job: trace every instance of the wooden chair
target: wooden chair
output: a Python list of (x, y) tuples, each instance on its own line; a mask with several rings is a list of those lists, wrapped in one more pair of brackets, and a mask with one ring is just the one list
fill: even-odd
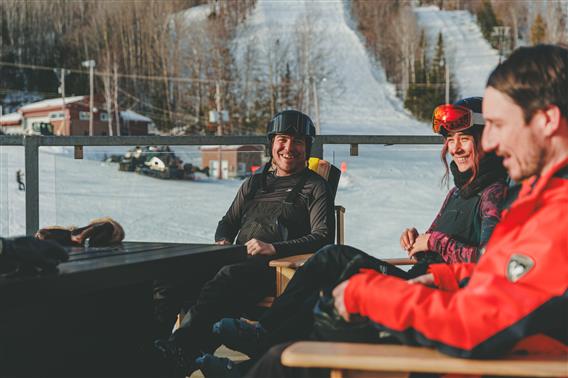
[(482, 360), (463, 359), (447, 356), (431, 348), (396, 345), (362, 344), (348, 343), (315, 342), (298, 342), (293, 344), (283, 352), (281, 360), (284, 365), (292, 367), (317, 368), (331, 368), (331, 378), (407, 377), (410, 372), (421, 373), (455, 374), (521, 377), (568, 377), (568, 360), (566, 356), (548, 356), (544, 355), (532, 356), (511, 356), (498, 359)]

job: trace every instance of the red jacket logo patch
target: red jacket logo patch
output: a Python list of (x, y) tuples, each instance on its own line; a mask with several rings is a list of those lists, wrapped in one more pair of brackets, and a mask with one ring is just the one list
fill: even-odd
[(534, 263), (533, 259), (525, 255), (517, 254), (513, 254), (510, 259), (507, 266), (507, 277), (509, 281), (514, 282), (518, 281), (522, 277), (528, 273), (533, 267)]

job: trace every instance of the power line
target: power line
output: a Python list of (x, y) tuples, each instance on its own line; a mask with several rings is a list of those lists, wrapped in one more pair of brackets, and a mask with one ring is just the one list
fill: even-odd
[[(226, 84), (231, 83), (238, 83), (242, 81), (237, 81), (222, 79), (199, 79), (180, 77), (175, 77), (151, 75), (125, 74), (118, 73), (117, 76), (123, 78), (150, 80), (162, 80), (166, 79), (171, 81), (184, 82), (196, 82), (200, 83), (213, 84), (218, 82)], [(39, 65), (35, 65), (19, 63), (3, 62), (0, 61), (0, 66), (31, 69), (38, 70), (52, 71), (56, 69), (60, 69), (62, 67), (54, 67)], [(89, 71), (77, 69), (72, 69), (64, 68), (71, 73), (74, 73), (88, 75)], [(113, 74), (109, 72), (93, 71), (96, 76), (104, 77), (108, 76), (112, 78)]]

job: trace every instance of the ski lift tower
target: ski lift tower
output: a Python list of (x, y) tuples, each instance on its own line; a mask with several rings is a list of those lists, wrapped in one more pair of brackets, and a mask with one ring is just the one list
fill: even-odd
[(506, 26), (494, 26), (491, 36), (496, 42), (499, 53), (499, 64), (501, 63), (505, 55), (505, 52), (509, 50), (506, 42), (508, 42), (509, 36), (510, 27)]

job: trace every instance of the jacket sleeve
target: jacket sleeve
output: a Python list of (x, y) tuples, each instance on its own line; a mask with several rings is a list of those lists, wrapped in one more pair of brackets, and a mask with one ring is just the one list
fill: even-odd
[(428, 269), (428, 273), (432, 273), (436, 287), (442, 290), (451, 291), (457, 290), (463, 280), (469, 278), (474, 270), (475, 264), (473, 263), (458, 263), (454, 264), (431, 264)]
[(479, 245), (468, 245), (453, 238), (449, 235), (445, 233), (437, 231), (432, 232), (428, 241), (428, 248), (432, 251), (438, 252), (447, 263), (468, 262), (477, 262), (480, 256), (482, 248), (486, 245), (494, 229), (500, 218), (500, 206), (507, 193), (507, 188), (504, 183), (498, 182), (486, 188), (481, 195), (480, 204), (480, 241)]
[(312, 253), (326, 245), (334, 243), (335, 233), (335, 228), (334, 205), (332, 198), (331, 190), (325, 181), (318, 178), (308, 204), (308, 208), (310, 225), (310, 233), (299, 238), (280, 242), (273, 243), (278, 256), (282, 257), (306, 253)]
[[(508, 351), (522, 339), (535, 334), (550, 334), (560, 338), (566, 328), (565, 317), (568, 300), (568, 255), (560, 251), (562, 244), (552, 243), (544, 248), (529, 255), (536, 263), (530, 271), (515, 281), (506, 278), (506, 257), (500, 262), (486, 255), (482, 261), (485, 266), (480, 272), (478, 265), (466, 288), (449, 291), (439, 290), (419, 284), (414, 284), (375, 272), (367, 272), (353, 276), (349, 281), (345, 291), (345, 303), (347, 311), (369, 317), (379, 329), (389, 331), (403, 343), (436, 347), (442, 352), (459, 357), (472, 358), (494, 357)], [(522, 250), (526, 254), (531, 244), (526, 244)]]
[(244, 209), (246, 195), (249, 193), (252, 188), (252, 181), (255, 176), (252, 176), (245, 180), (239, 189), (231, 205), (226, 213), (219, 222), (215, 234), (215, 241), (226, 240), (233, 243), (237, 234), (238, 234), (241, 224), (241, 220)]

